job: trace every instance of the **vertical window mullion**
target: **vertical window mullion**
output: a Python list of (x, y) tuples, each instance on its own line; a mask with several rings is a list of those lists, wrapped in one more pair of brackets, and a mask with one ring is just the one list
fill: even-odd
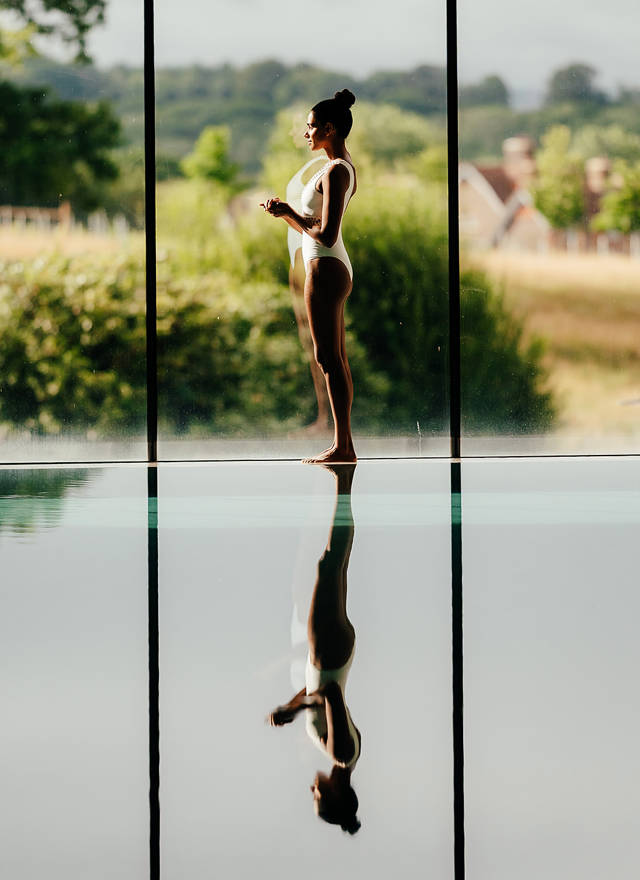
[(451, 457), (458, 459), (461, 454), (460, 434), (461, 430), (460, 347), (460, 326), (461, 322), (460, 293), (458, 170), (459, 161), (458, 138), (458, 84), (457, 19), (456, 0), (447, 0), (447, 145), (448, 167), (448, 238), (449, 260), (449, 392), (450, 414), (450, 441)]
[(145, 250), (146, 272), (146, 367), (147, 389), (147, 461), (157, 463), (157, 433), (158, 411), (156, 299), (156, 245), (155, 152), (155, 70), (154, 47), (154, 13), (153, 0), (144, 0), (144, 107), (145, 121), (144, 126), (145, 152)]

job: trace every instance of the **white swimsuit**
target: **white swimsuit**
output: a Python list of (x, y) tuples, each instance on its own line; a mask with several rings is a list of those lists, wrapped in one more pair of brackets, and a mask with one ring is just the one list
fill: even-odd
[[(343, 159), (339, 158), (330, 161), (317, 172), (308, 182), (302, 191), (301, 202), (303, 216), (322, 217), (323, 194), (316, 189), (316, 183), (329, 167), (338, 162), (342, 163), (348, 168), (350, 176), (350, 182), (345, 195), (343, 209), (343, 216), (353, 192), (355, 181), (355, 173), (350, 163)], [(347, 268), (350, 278), (354, 278), (351, 263), (342, 239), (342, 217), (341, 219), (336, 241), (332, 247), (325, 247), (306, 233), (302, 233), (302, 252), (305, 268), (311, 259), (324, 256), (339, 258)]]
[[(327, 754), (337, 766), (353, 768), (359, 758), (361, 749), (361, 742), (359, 733), (354, 724), (349, 710), (345, 703), (348, 728), (354, 747), (354, 754), (348, 762), (343, 763), (335, 760), (333, 756), (328, 753), (327, 746), (328, 727), (324, 705), (307, 708), (305, 713), (306, 729), (308, 735), (314, 743), (323, 753)], [(340, 687), (344, 700), (344, 694), (348, 673), (352, 663), (355, 651), (355, 643), (351, 655), (345, 664), (341, 668), (330, 670), (321, 670), (313, 665), (308, 654), (305, 675), (306, 694), (312, 694), (322, 685), (330, 681), (336, 681)]]

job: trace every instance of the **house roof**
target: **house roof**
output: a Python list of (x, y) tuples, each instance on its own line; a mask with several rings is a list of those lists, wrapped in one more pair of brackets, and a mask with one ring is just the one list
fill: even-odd
[(481, 173), (496, 193), (502, 203), (506, 203), (510, 197), (517, 188), (515, 181), (509, 176), (501, 165), (489, 166), (475, 165), (477, 171)]

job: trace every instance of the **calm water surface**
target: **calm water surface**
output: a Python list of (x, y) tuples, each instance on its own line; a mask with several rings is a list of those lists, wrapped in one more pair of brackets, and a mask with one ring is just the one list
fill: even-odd
[[(162, 877), (208, 876), (251, 877), (453, 877), (451, 694), (451, 504), (448, 461), (360, 461), (336, 509), (337, 479), (328, 469), (285, 463), (160, 464), (157, 502), (160, 658), (161, 839)], [(469, 461), (462, 464), (467, 875), (482, 880), (550, 877), (635, 878), (639, 858), (637, 741), (640, 734), (640, 706), (635, 679), (640, 657), (637, 639), (640, 461), (630, 460)], [(0, 685), (5, 711), (0, 733), (2, 877), (139, 878), (148, 875), (148, 696), (147, 607), (149, 522), (155, 527), (155, 498), (149, 514), (145, 465), (0, 470), (0, 546), (3, 576), (0, 592)], [(321, 574), (336, 558), (356, 643), (343, 699), (361, 736), (361, 754), (351, 773), (360, 830), (352, 836), (316, 816), (311, 788), (317, 773), (330, 773), (333, 762), (306, 732), (305, 710), (288, 726), (270, 727), (264, 718), (304, 687), (308, 642), (307, 621), (322, 556)], [(344, 535), (354, 540), (342, 560)]]

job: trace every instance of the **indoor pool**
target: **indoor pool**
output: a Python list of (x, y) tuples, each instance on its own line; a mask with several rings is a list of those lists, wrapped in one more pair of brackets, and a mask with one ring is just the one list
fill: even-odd
[[(465, 852), (466, 876), (478, 880), (635, 879), (640, 861), (639, 638), (640, 458), (493, 460), (363, 460), (350, 469), (303, 466), (297, 462), (28, 467), (0, 469), (0, 543), (1, 549), (0, 680), (3, 699), (0, 875), (13, 880), (138, 880), (145, 877), (182, 878), (453, 878), (455, 853)], [(268, 715), (306, 689), (310, 651), (333, 639), (335, 620), (352, 639), (343, 693), (356, 759), (347, 771), (357, 802), (350, 834), (318, 815), (318, 775), (332, 771), (324, 739), (311, 736), (308, 706), (283, 727), (269, 725)], [(454, 741), (452, 715), (460, 722), (464, 699), (464, 740)]]

